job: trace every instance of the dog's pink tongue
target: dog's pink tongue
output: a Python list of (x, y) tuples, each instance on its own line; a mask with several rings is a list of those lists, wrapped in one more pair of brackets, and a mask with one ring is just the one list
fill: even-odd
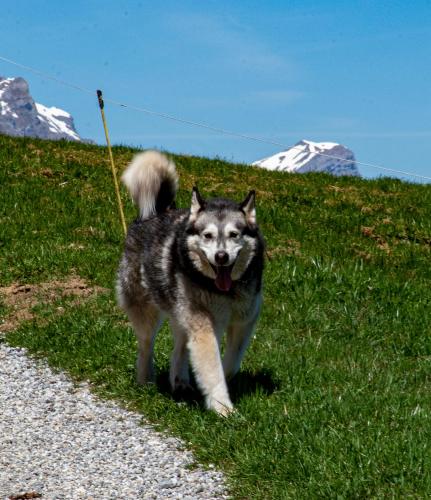
[(232, 285), (231, 271), (230, 267), (224, 266), (221, 266), (217, 267), (217, 275), (215, 281), (215, 283), (218, 289), (222, 291), (229, 291)]

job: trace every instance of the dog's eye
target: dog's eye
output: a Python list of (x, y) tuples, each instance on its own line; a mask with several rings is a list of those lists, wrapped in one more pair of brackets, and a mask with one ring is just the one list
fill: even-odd
[(239, 237), (239, 233), (236, 231), (232, 231), (229, 233), (229, 237), (234, 239)]
[(209, 240), (213, 239), (213, 234), (211, 233), (203, 233), (203, 237), (207, 240)]

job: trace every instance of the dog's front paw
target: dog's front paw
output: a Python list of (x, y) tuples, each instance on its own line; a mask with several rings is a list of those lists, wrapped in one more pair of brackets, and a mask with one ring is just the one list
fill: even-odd
[(207, 398), (207, 408), (214, 411), (219, 415), (225, 417), (229, 416), (235, 412), (233, 405), (229, 399), (223, 401), (213, 398)]

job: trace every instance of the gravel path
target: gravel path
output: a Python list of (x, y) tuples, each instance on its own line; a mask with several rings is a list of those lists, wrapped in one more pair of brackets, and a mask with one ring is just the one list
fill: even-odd
[(28, 358), (24, 351), (0, 343), (0, 500), (26, 493), (38, 493), (45, 499), (166, 499), (218, 499), (227, 498), (222, 474), (214, 470), (188, 469), (193, 460), (192, 453), (180, 450), (181, 444), (179, 440), (161, 435), (148, 426), (140, 425), (141, 416), (123, 409), (110, 402), (101, 401), (92, 395), (85, 384), (76, 385), (69, 380), (65, 374), (52, 372), (46, 364)]

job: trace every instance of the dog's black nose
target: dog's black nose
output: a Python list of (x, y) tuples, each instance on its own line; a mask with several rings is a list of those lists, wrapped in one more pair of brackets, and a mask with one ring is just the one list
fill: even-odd
[(229, 258), (227, 252), (223, 251), (217, 251), (215, 255), (215, 258), (216, 264), (220, 265), (224, 265), (228, 262)]

